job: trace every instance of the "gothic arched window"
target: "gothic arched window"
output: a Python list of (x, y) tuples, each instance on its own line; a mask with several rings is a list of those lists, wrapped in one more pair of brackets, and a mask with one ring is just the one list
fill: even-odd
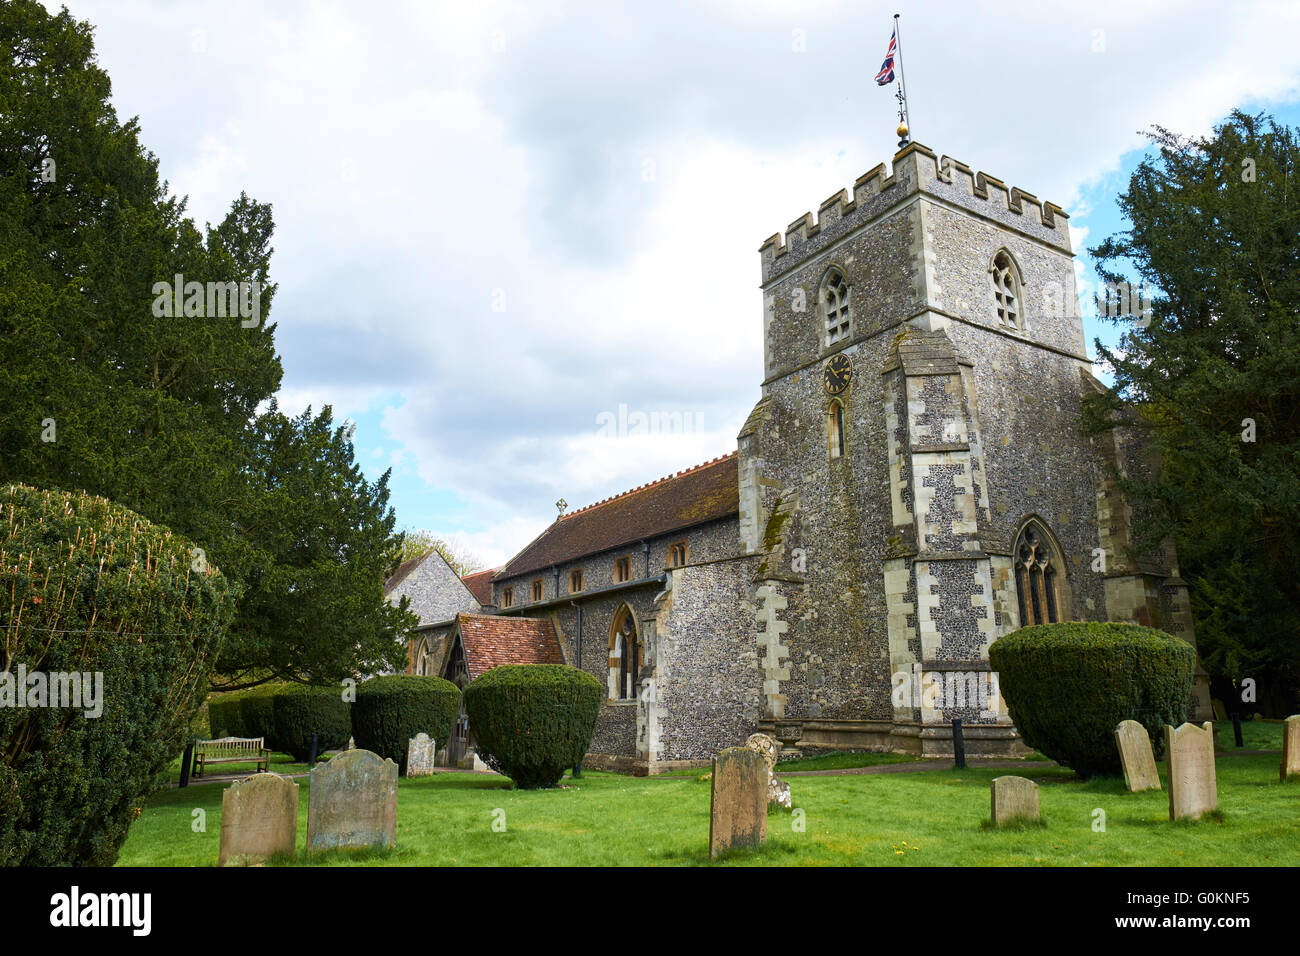
[(851, 326), (849, 287), (843, 272), (838, 267), (832, 267), (824, 276), (819, 297), (826, 328), (826, 345), (830, 345), (849, 337)]
[(641, 642), (637, 632), (636, 621), (627, 605), (623, 605), (615, 616), (610, 638), (609, 677), (609, 695), (611, 699), (627, 700), (634, 699), (637, 695), (642, 656)]
[(1004, 327), (1015, 329), (1023, 329), (1021, 282), (1018, 268), (1014, 260), (1006, 250), (1001, 250), (995, 255), (990, 270), (992, 276), (997, 314), (999, 322)]
[(1014, 563), (1021, 627), (1061, 621), (1063, 563), (1045, 528), (1035, 520), (1025, 525), (1017, 539), (1014, 554)]

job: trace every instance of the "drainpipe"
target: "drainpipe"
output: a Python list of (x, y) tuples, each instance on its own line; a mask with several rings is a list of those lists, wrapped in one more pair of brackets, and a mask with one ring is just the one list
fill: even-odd
[[(570, 601), (570, 606), (575, 608), (577, 613), (576, 636), (576, 645), (575, 662), (576, 666), (580, 671), (582, 667), (582, 605), (574, 601)], [(572, 775), (573, 779), (581, 779), (581, 757), (574, 766)]]

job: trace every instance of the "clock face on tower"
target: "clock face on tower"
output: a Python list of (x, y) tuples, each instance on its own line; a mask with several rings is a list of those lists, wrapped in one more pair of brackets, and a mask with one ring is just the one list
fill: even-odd
[(823, 382), (828, 395), (839, 395), (849, 386), (852, 375), (852, 370), (849, 360), (842, 354), (838, 354), (829, 360), (823, 370)]

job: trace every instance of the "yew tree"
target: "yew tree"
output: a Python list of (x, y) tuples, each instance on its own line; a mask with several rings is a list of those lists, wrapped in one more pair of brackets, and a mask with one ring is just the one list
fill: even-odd
[(1150, 482), (1128, 482), (1130, 492), (1155, 507), (1160, 519), (1148, 531), (1152, 542), (1172, 532), (1178, 548), (1182, 574), (1189, 581), (1199, 645), (1210, 673), (1235, 682), (1251, 677), (1273, 697), (1273, 708), (1294, 712), (1300, 684), (1300, 151), (1295, 130), (1266, 117), (1235, 111), (1207, 137), (1183, 137), (1158, 126), (1149, 134), (1155, 148), (1138, 166), (1118, 202), (1129, 227), (1091, 251), (1104, 281), (1121, 283), (1135, 277), (1156, 292), (1148, 315), (1120, 315), (1115, 319), (1124, 330), (1116, 349), (1097, 342), (1097, 353), (1113, 371), (1114, 386), (1087, 409), (1089, 427), (1098, 431), (1125, 421), (1147, 430), (1161, 460), (1160, 474)]

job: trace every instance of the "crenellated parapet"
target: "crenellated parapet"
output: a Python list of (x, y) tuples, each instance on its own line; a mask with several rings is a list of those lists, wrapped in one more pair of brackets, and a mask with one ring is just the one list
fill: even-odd
[(764, 282), (794, 267), (832, 242), (899, 203), (916, 190), (900, 179), (900, 173), (907, 174), (906, 151), (895, 158), (894, 172), (887, 175), (886, 165), (880, 164), (855, 181), (852, 192), (842, 189), (820, 204), (816, 218), (809, 211), (788, 226), (784, 234), (778, 233), (768, 238), (760, 247)]
[(1034, 195), (1016, 187), (1008, 188), (1004, 182), (983, 172), (974, 172), (965, 164), (948, 156), (943, 156), (938, 163), (937, 180), (943, 184), (958, 187), (964, 195), (995, 204), (997, 210), (1013, 213), (1019, 216), (1033, 216), (1032, 222), (1039, 224), (1054, 232), (1058, 229), (1058, 219), (1069, 219), (1062, 208), (1053, 203), (1040, 201)]
[(851, 191), (842, 189), (821, 203), (815, 216), (809, 211), (790, 223), (784, 233), (773, 234), (760, 245), (763, 284), (785, 273), (859, 227), (875, 221), (919, 194), (942, 199), (1070, 253), (1071, 249), (1066, 212), (1057, 204), (1040, 201), (1036, 196), (1017, 187), (1008, 187), (1004, 182), (948, 156), (940, 157), (921, 144), (911, 143), (894, 157), (891, 170), (882, 163), (856, 180)]

